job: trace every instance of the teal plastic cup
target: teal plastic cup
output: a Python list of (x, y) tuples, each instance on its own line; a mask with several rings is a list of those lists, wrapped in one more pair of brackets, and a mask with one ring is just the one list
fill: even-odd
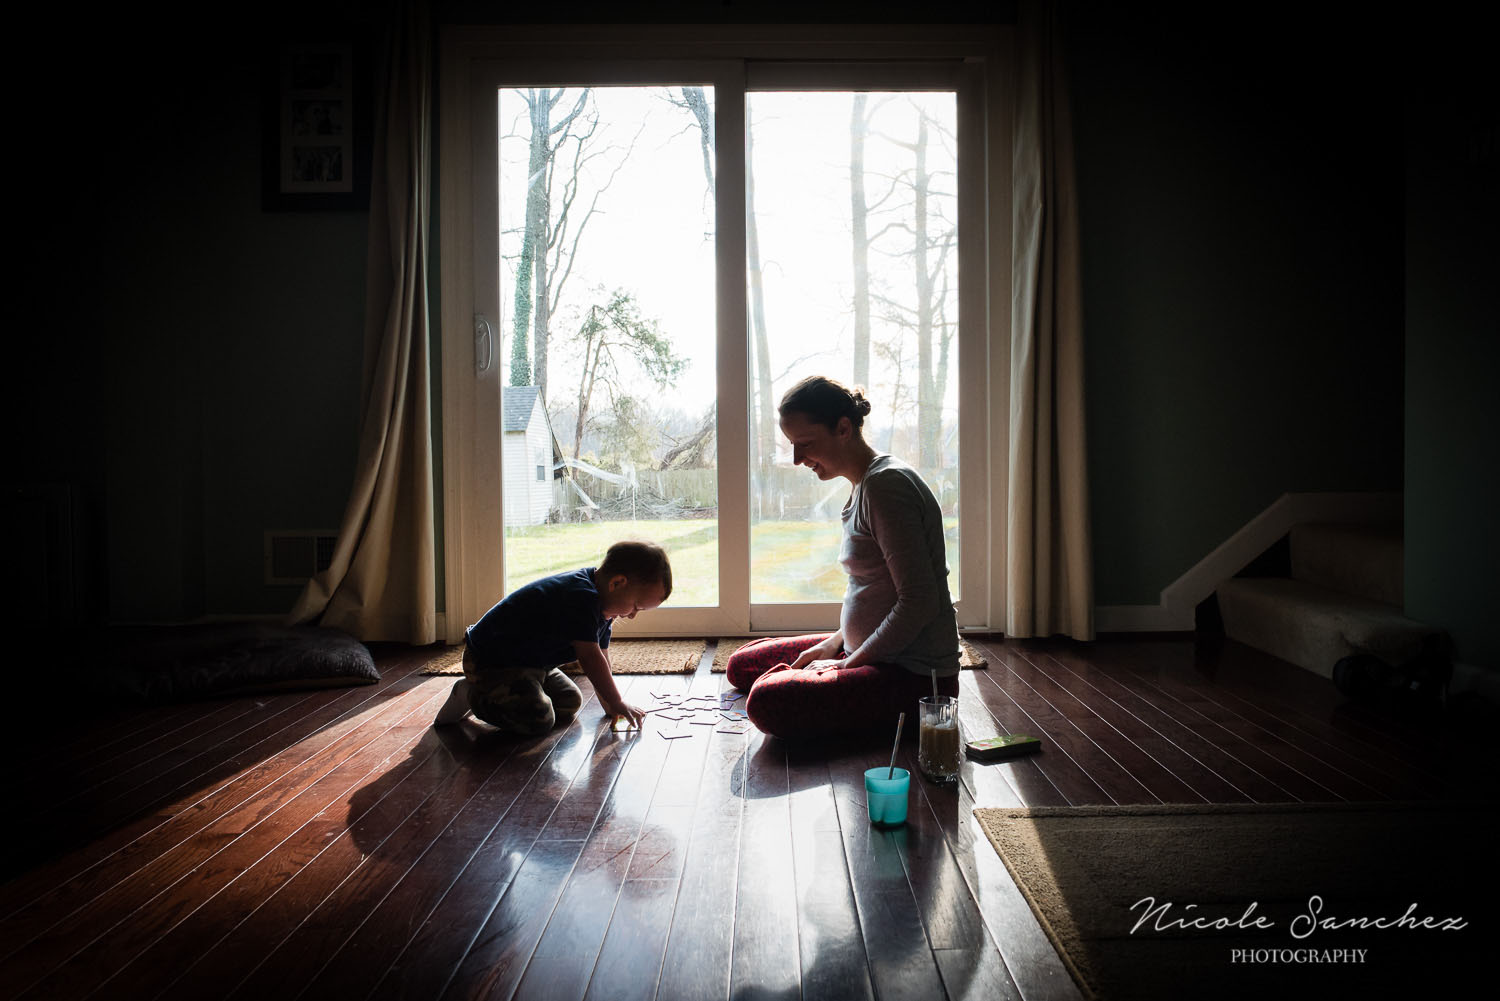
[(910, 773), (901, 767), (890, 769), (887, 765), (865, 770), (864, 777), (870, 823), (880, 827), (894, 827), (904, 824), (907, 816)]

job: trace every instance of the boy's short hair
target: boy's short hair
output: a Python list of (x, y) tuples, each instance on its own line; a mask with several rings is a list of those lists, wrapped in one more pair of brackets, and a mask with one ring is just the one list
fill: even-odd
[(669, 597), (672, 590), (672, 571), (666, 551), (659, 545), (646, 541), (627, 540), (614, 543), (609, 547), (603, 560), (597, 568), (597, 574), (606, 577), (620, 574), (635, 582), (646, 582), (659, 581), (664, 587), (663, 602)]

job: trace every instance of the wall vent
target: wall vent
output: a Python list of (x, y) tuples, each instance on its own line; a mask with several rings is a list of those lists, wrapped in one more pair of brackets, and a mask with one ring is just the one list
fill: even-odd
[(337, 537), (336, 531), (324, 530), (267, 530), (264, 534), (264, 555), (265, 583), (269, 585), (302, 585), (316, 573), (330, 566)]

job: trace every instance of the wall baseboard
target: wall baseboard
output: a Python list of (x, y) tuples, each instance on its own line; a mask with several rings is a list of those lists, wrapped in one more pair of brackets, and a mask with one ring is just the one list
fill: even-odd
[(1195, 608), (1223, 582), (1233, 576), (1300, 523), (1326, 521), (1353, 523), (1374, 523), (1401, 520), (1403, 509), (1401, 492), (1330, 492), (1322, 493), (1285, 493), (1162, 591), (1159, 605), (1108, 605), (1095, 607), (1095, 632), (1125, 632), (1192, 631), (1195, 627)]
[(1185, 619), (1162, 605), (1117, 605), (1113, 606), (1096, 606), (1094, 614), (1095, 633), (1172, 632), (1192, 631), (1195, 627), (1191, 609)]

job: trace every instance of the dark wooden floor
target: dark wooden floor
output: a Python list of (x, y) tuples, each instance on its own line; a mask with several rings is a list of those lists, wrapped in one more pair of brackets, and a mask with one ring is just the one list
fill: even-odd
[[(685, 741), (609, 733), (591, 696), (575, 723), (533, 743), (494, 738), (477, 725), (430, 727), (452, 680), (417, 673), (431, 650), (376, 648), (384, 679), (377, 687), (255, 697), (106, 714), (74, 713), (7, 757), (13, 840), (0, 900), (0, 996), (8, 998), (538, 998), (549, 999), (875, 998), (1074, 999), (1078, 993), (970, 812), (977, 805), (1467, 799), (1495, 794), (1495, 756), (1457, 730), (1344, 705), (1328, 682), (1238, 645), (1160, 638), (1079, 644), (974, 641), (991, 666), (962, 676), (963, 720), (971, 736), (1004, 729), (1041, 735), (1045, 752), (1013, 763), (966, 765), (956, 788), (914, 781), (908, 826), (888, 833), (866, 823), (861, 771), (888, 758), (888, 742), (797, 747), (757, 734), (702, 733)], [(621, 679), (628, 698), (671, 688), (712, 693), (724, 684), (703, 662), (696, 676)], [(900, 761), (915, 767), (909, 741)]]

